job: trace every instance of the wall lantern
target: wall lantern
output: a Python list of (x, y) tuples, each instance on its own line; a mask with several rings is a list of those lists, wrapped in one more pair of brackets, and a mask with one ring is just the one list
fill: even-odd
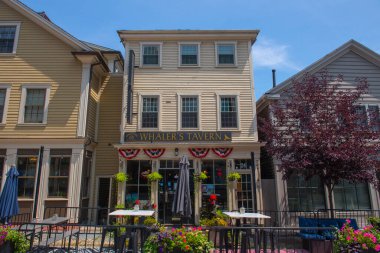
[(175, 156), (178, 156), (179, 152), (179, 149), (177, 148), (175, 148), (174, 152)]

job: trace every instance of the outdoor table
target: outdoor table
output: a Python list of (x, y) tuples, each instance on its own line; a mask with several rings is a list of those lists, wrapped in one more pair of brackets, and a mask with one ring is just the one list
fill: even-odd
[[(237, 219), (236, 226), (239, 227), (241, 226), (240, 219), (257, 219), (262, 218), (267, 219), (272, 217), (258, 213), (251, 213), (247, 212), (243, 213), (238, 212), (234, 211), (236, 212), (223, 212), (224, 214), (228, 216), (232, 219)], [(238, 230), (235, 234), (235, 235), (232, 236), (235, 240), (237, 242), (239, 237), (239, 232)], [(256, 246), (259, 241), (258, 237), (256, 236)], [(237, 251), (238, 244), (236, 243), (235, 246), (235, 250)], [(257, 247), (256, 250), (258, 249)]]
[(68, 222), (69, 218), (65, 217), (54, 217), (54, 216), (52, 217), (38, 221), (33, 221), (29, 223), (32, 224), (44, 226), (45, 225), (49, 227), (48, 232), (48, 237), (52, 236), (51, 235), (51, 230), (53, 226), (57, 226), (60, 225), (65, 224)]
[[(109, 212), (109, 216), (121, 216), (146, 217), (152, 216), (154, 213), (154, 211), (152, 210), (117, 210), (110, 213)], [(134, 224), (134, 219), (132, 219), (132, 224)]]

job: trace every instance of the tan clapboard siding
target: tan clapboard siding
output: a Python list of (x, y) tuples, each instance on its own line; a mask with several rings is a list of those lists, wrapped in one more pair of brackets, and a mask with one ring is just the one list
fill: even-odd
[(118, 170), (118, 157), (117, 150), (111, 144), (120, 143), (121, 103), (122, 105), (122, 89), (123, 79), (122, 75), (112, 75), (107, 77), (101, 89), (100, 95), (99, 112), (98, 138), (98, 142), (96, 154), (96, 175), (110, 175), (115, 174)]
[[(141, 67), (135, 70), (135, 74), (133, 104), (133, 111), (135, 114), (133, 118), (133, 124), (125, 126), (125, 131), (130, 132), (139, 131), (137, 123), (137, 113), (139, 113), (139, 93), (160, 94), (161, 100), (161, 104), (160, 121), (161, 131), (176, 131), (178, 126), (178, 103), (177, 93), (186, 94), (191, 94), (198, 93), (201, 97), (201, 126), (203, 131), (213, 131), (217, 130), (217, 92), (236, 94), (240, 94), (240, 117), (241, 131), (233, 133), (233, 142), (254, 141), (253, 117), (251, 82), (251, 66), (249, 58), (249, 54), (248, 41), (238, 41), (237, 51), (238, 67), (215, 67), (215, 41), (201, 41), (200, 67), (178, 67), (179, 49), (178, 42), (163, 42), (162, 47), (162, 68), (147, 68)], [(136, 53), (136, 65), (140, 65), (140, 44), (137, 42), (131, 42), (127, 45)]]
[[(7, 125), (0, 127), (0, 138), (76, 138), (78, 112), (82, 69), (81, 64), (73, 57), (71, 53), (73, 49), (52, 35), (0, 1), (0, 21), (21, 21), (19, 38), (16, 56), (6, 57), (0, 55), (0, 83), (11, 84), (12, 86), (8, 110)], [(51, 85), (50, 101), (48, 111), (47, 126), (32, 127), (17, 126), (21, 94), (21, 84), (46, 83)]]
[(91, 80), (91, 87), (89, 99), (88, 104), (87, 128), (86, 136), (91, 137), (91, 138), (95, 140), (96, 130), (97, 110), (98, 105), (99, 101), (99, 97), (98, 90), (99, 92), (100, 79), (97, 75), (93, 74)]
[(327, 66), (326, 68), (330, 73), (335, 75), (342, 74), (344, 79), (345, 87), (352, 87), (356, 83), (355, 80), (358, 77), (366, 77), (369, 83), (369, 87), (368, 94), (364, 95), (362, 102), (365, 103), (373, 103), (380, 104), (380, 68), (354, 52), (350, 51)]

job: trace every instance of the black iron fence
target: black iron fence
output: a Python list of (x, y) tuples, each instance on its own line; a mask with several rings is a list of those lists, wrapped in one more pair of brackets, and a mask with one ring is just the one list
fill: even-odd
[(60, 206), (56, 207), (48, 207), (44, 209), (44, 215), (43, 219), (46, 219), (55, 216), (65, 217), (69, 218), (69, 224), (99, 225), (103, 225), (112, 224), (113, 220), (109, 217), (109, 213), (115, 210), (114, 208), (102, 208), (80, 207), (71, 207)]

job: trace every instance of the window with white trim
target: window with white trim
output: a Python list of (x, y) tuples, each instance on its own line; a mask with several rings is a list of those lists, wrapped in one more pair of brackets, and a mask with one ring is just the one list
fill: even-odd
[(217, 47), (217, 64), (220, 65), (235, 65), (236, 63), (236, 45), (232, 43), (218, 43), (216, 47)]
[(181, 66), (198, 66), (199, 64), (199, 45), (197, 44), (181, 44), (180, 47), (180, 62)]
[(7, 89), (5, 88), (0, 88), (0, 123), (3, 123), (4, 121), (4, 115), (6, 99)]
[(161, 47), (160, 45), (150, 44), (144, 44), (146, 45), (142, 45), (142, 65), (145, 66), (160, 66), (160, 51)]
[(235, 96), (221, 96), (220, 99), (220, 127), (223, 128), (238, 128), (238, 118), (237, 111), (238, 113), (237, 102), (237, 97)]
[(186, 96), (181, 98), (181, 128), (198, 128), (198, 107), (199, 109), (198, 102), (198, 97), (190, 96)]
[(50, 93), (50, 85), (24, 85), (22, 89), (22, 96), (19, 119), (19, 123), (32, 124), (47, 124), (47, 112)]
[(16, 53), (18, 36), (19, 32), (20, 24), (19, 22), (0, 22), (0, 54), (12, 54)]
[(52, 149), (50, 152), (50, 169), (48, 183), (48, 197), (61, 198), (67, 198), (68, 194), (69, 178), (71, 159), (71, 149), (66, 149), (58, 150)]
[(145, 96), (143, 97), (142, 98), (142, 106), (141, 123), (141, 127), (144, 128), (158, 128), (158, 123), (159, 101), (158, 97), (149, 96)]

